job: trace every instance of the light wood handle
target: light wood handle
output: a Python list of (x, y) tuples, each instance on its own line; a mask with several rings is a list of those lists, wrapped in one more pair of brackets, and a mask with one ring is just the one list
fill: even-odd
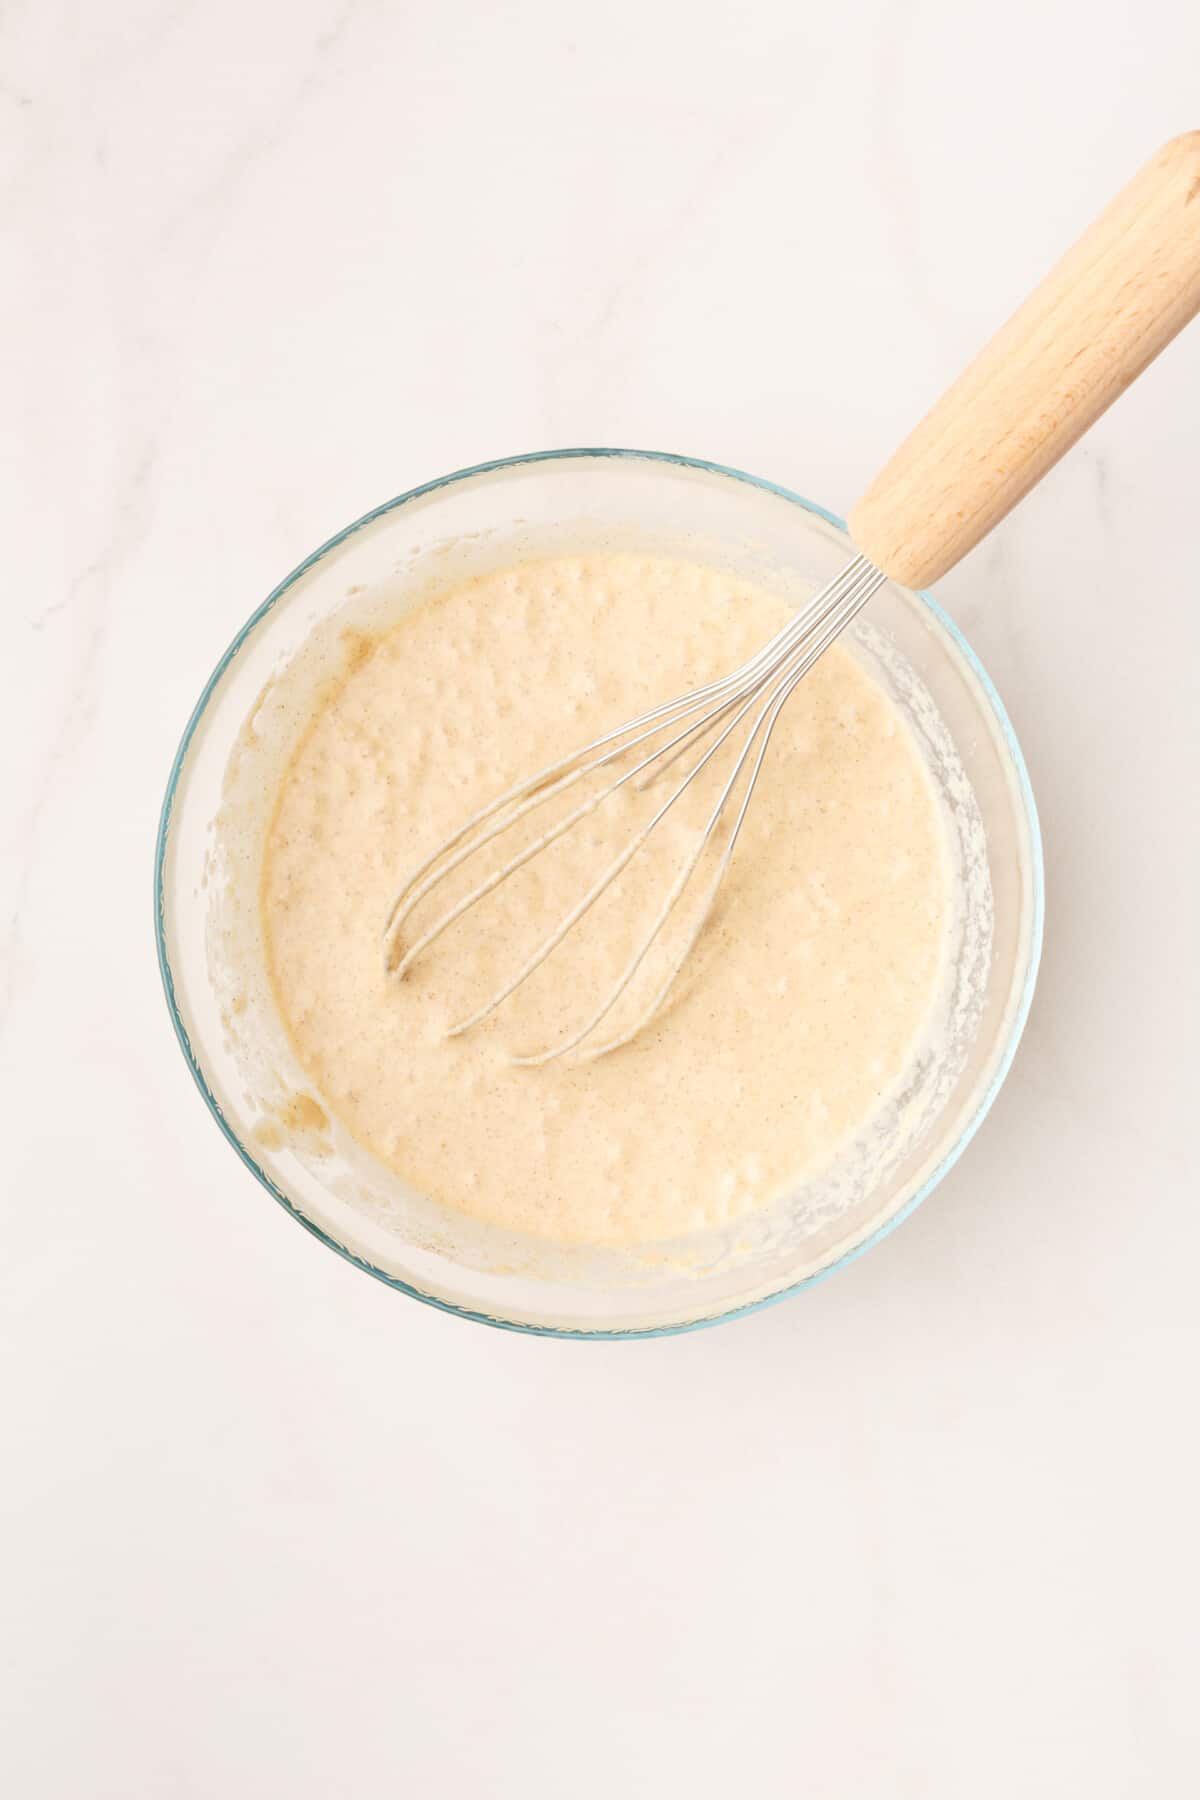
[(1154, 358), (1200, 308), (1200, 130), (1171, 140), (1123, 189), (914, 430), (860, 500), (848, 523), (857, 548), (904, 586), (924, 587), (949, 570), (991, 530)]

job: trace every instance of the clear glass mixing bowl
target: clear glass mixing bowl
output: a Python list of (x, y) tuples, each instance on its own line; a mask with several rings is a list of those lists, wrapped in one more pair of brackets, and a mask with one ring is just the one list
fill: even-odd
[(1043, 901), (1041, 850), (1035, 808), (1022, 756), (998, 696), (970, 647), (932, 598), (888, 585), (872, 600), (856, 643), (910, 717), (942, 798), (959, 872), (961, 927), (943, 1044), (861, 1147), (759, 1219), (695, 1240), (619, 1256), (526, 1241), (433, 1206), (375, 1163), (316, 1107), (269, 995), (257, 916), (258, 860), (274, 787), (321, 684), (335, 671), (347, 628), (388, 618), (446, 579), (536, 553), (637, 544), (768, 578), (798, 599), (829, 578), (851, 552), (840, 522), (795, 494), (732, 469), (656, 452), (584, 450), (540, 453), (465, 470), (402, 495), (350, 526), (307, 559), (259, 607), (220, 660), (188, 722), (167, 783), (155, 859), (158, 954), (174, 1029), (201, 1094), (237, 1154), (292, 1216), (333, 1249), (400, 1291), (470, 1318), (526, 1331), (583, 1336), (643, 1335), (710, 1324), (792, 1293), (857, 1255), (910, 1213), (956, 1161), (986, 1114), (1010, 1064), (1028, 1012), (1040, 950)]

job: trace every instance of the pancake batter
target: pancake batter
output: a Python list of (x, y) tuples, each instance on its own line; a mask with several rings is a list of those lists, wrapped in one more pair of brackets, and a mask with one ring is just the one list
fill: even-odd
[(633, 1246), (737, 1220), (825, 1162), (861, 1128), (909, 1062), (937, 989), (946, 937), (949, 885), (943, 826), (925, 768), (899, 711), (849, 651), (835, 646), (803, 681), (782, 713), (719, 903), (667, 1006), (642, 1035), (607, 1057), (514, 1068), (507, 1052), (543, 1047), (581, 1020), (639, 937), (717, 787), (697, 782), (699, 807), (671, 822), (543, 969), (492, 1020), (450, 1041), (444, 1027), (481, 1004), (575, 901), (629, 830), (628, 801), (601, 810), (473, 911), (396, 982), (385, 974), (380, 935), (393, 895), (410, 868), (494, 794), (646, 707), (728, 671), (763, 645), (790, 614), (781, 599), (702, 565), (621, 552), (531, 562), (468, 581), (413, 612), (380, 638), (351, 644), (346, 675), (314, 716), (284, 778), (265, 853), (261, 904), (272, 979), (289, 1034), (321, 1100), (365, 1147), (433, 1199), (497, 1225), (565, 1242)]

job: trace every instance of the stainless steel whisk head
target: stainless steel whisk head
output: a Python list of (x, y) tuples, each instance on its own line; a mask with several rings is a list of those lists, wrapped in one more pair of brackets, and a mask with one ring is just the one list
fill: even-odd
[[(795, 687), (887, 578), (868, 558), (858, 555), (752, 658), (724, 677), (664, 703), (628, 721), (505, 792), (465, 822), (410, 874), (395, 898), (384, 929), (385, 966), (398, 980), (437, 938), (487, 895), (623, 788), (646, 789), (705, 739), (714, 739), (679, 779), (651, 816), (499, 990), (447, 1032), (456, 1037), (489, 1017), (546, 961), (625, 868), (730, 740), (734, 766), (718, 785), (715, 803), (656, 915), (601, 1004), (554, 1045), (512, 1059), (520, 1065), (543, 1064), (584, 1045), (604, 1022), (634, 979), (726, 817), (731, 820), (713, 877), (692, 925), (648, 1004), (617, 1034), (587, 1047), (585, 1054), (599, 1057), (630, 1041), (661, 1010), (707, 920), (735, 848), (778, 716)], [(405, 946), (402, 929), (417, 906), (453, 872), (552, 798), (663, 736), (633, 762), (475, 885)]]

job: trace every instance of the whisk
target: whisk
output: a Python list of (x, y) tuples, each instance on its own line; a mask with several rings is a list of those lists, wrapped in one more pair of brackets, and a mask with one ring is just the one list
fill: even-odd
[[(947, 572), (997, 524), (1200, 309), (1200, 131), (1169, 141), (1110, 204), (905, 441), (853, 510), (849, 524), (856, 555), (764, 648), (731, 673), (631, 719), (509, 789), (458, 827), (402, 884), (384, 925), (385, 967), (400, 979), (428, 947), (481, 900), (622, 789), (644, 790), (685, 764), (647, 819), (503, 985), (448, 1032), (457, 1037), (492, 1015), (561, 945), (688, 791), (708, 773), (716, 792), (694, 843), (612, 987), (588, 1015), (556, 1042), (513, 1061), (539, 1065), (575, 1050), (599, 1057), (630, 1041), (662, 1008), (709, 918), (734, 852), (779, 714), (795, 688), (886, 580), (924, 588)], [(408, 941), (405, 929), (417, 908), (452, 874), (552, 799), (607, 771), (563, 816), (509, 856)], [(716, 864), (687, 930), (647, 1002), (617, 1032), (599, 1032), (641, 969), (711, 845)]]

